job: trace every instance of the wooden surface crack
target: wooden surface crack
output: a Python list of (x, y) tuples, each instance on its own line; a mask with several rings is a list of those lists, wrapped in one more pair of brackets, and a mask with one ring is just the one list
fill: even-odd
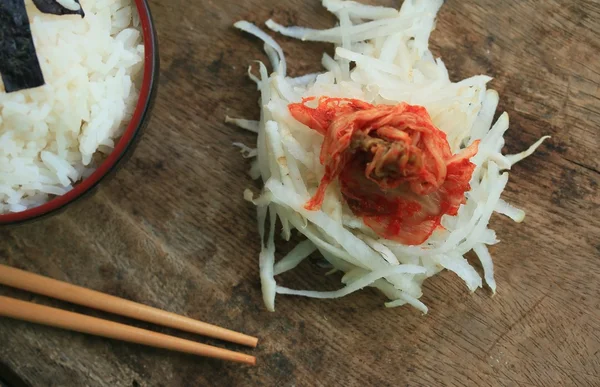
[(595, 174), (600, 174), (600, 171), (592, 167), (577, 161), (569, 159), (569, 158), (563, 156), (562, 158), (567, 161), (574, 164), (591, 172)]
[(485, 351), (485, 356), (489, 356), (489, 355), (495, 348), (512, 330), (516, 326), (520, 323), (532, 312), (539, 306), (542, 301), (548, 297), (548, 294), (545, 294), (537, 301), (515, 321), (509, 325), (505, 331), (501, 334), (498, 337), (492, 344), (489, 349)]

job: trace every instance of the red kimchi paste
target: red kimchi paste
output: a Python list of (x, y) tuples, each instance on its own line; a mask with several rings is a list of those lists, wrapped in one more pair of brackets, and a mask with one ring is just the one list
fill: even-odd
[(456, 155), (452, 155), (445, 133), (434, 126), (428, 113), (424, 107), (402, 103), (394, 106), (386, 105), (373, 105), (359, 100), (321, 97), (316, 108), (310, 108), (306, 104), (311, 98), (289, 106), (289, 110), (295, 119), (322, 134), (324, 138), (319, 160), (325, 167), (325, 173), (315, 195), (304, 206), (310, 210), (318, 210), (323, 202), (327, 187), (333, 180), (338, 179), (342, 194), (353, 213), (363, 218), (364, 222), (381, 237), (409, 245), (422, 244), (440, 224), (441, 218), (445, 214), (456, 215), (459, 206), (465, 202), (465, 192), (470, 190), (469, 182), (476, 166), (468, 160), (477, 153), (479, 141), (475, 142)]

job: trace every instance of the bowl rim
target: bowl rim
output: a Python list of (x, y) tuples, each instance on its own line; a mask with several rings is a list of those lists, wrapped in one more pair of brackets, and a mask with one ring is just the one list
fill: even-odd
[(0, 214), (0, 225), (13, 224), (35, 219), (55, 212), (63, 208), (92, 190), (108, 175), (117, 168), (121, 161), (132, 146), (147, 122), (152, 105), (156, 90), (158, 75), (158, 41), (149, 6), (146, 0), (134, 0), (139, 15), (144, 45), (144, 53), (143, 78), (139, 96), (133, 115), (124, 132), (112, 151), (90, 176), (82, 180), (71, 190), (63, 195), (55, 197), (43, 204), (23, 211)]

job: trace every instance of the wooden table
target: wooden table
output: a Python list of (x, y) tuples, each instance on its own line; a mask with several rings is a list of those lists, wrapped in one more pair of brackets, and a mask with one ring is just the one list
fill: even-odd
[[(534, 155), (514, 168), (504, 198), (528, 211), (525, 223), (517, 224), (497, 215), (491, 222), (503, 242), (492, 248), (499, 291), (493, 298), (486, 289), (470, 294), (459, 278), (448, 272), (426, 282), (424, 300), (431, 312), (424, 316), (411, 308), (384, 309), (384, 298), (374, 290), (366, 290), (340, 300), (321, 301), (279, 296), (275, 314), (264, 309), (259, 286), (257, 257), (259, 249), (254, 208), (242, 199), (242, 189), (253, 184), (247, 175), (248, 165), (231, 145), (233, 141), (253, 143), (253, 136), (223, 123), (224, 115), (258, 118), (257, 93), (245, 72), (252, 59), (264, 59), (259, 42), (230, 28), (240, 18), (260, 23), (273, 15), (278, 21), (323, 28), (334, 23), (316, 1), (152, 1), (161, 47), (161, 82), (152, 122), (130, 161), (93, 196), (55, 217), (24, 226), (0, 228), (0, 262), (260, 336), (259, 365), (253, 368), (91, 337), (5, 319), (0, 320), (0, 361), (32, 386), (350, 386), (521, 385), (525, 386), (592, 385), (600, 384), (600, 198), (599, 194), (600, 146), (600, 0), (563, 1), (446, 1), (431, 39), (433, 51), (444, 58), (454, 80), (485, 72), (495, 77), (492, 85), (501, 95), (500, 109), (510, 112), (511, 128), (507, 135), (507, 150), (521, 151), (545, 133), (554, 137)], [(279, 38), (289, 58), (292, 75), (318, 70), (321, 51), (332, 47)], [(287, 287), (336, 289), (340, 277), (322, 277), (323, 270), (313, 264), (306, 264), (281, 279)], [(1, 288), (1, 293), (190, 338), (196, 337)]]

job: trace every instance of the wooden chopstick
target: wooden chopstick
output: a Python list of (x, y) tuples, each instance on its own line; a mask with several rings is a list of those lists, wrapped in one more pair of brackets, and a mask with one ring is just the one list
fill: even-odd
[(0, 296), (0, 315), (11, 318), (64, 329), (155, 347), (237, 362), (253, 365), (256, 365), (256, 358), (252, 356), (179, 338), (114, 322), (45, 306), (33, 303)]
[(0, 284), (53, 298), (119, 315), (168, 327), (253, 347), (257, 345), (258, 339), (254, 337), (169, 312), (131, 301), (67, 283), (0, 264)]

